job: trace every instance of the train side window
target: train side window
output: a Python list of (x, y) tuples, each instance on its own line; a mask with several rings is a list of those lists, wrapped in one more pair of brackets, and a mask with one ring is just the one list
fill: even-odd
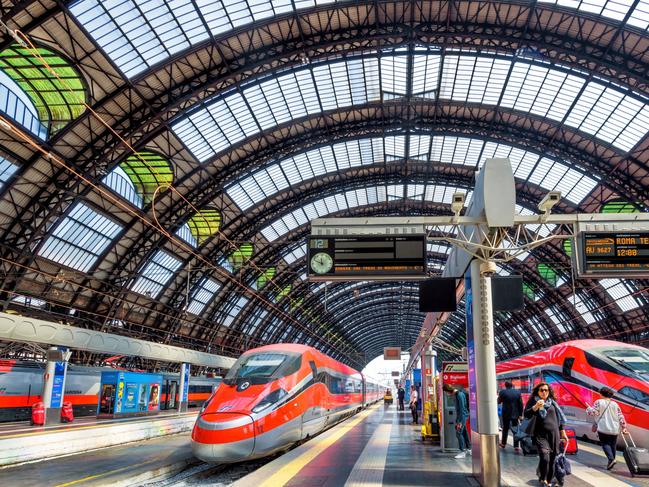
[(649, 404), (649, 395), (645, 392), (635, 388), (626, 386), (621, 388), (618, 392), (636, 401), (641, 402), (645, 404)]
[(314, 361), (312, 360), (308, 362), (312, 371), (313, 376), (313, 380), (317, 382), (318, 377), (318, 373), (317, 368)]
[(575, 361), (575, 357), (566, 357), (563, 363), (562, 374), (564, 378), (570, 378), (572, 375), (572, 369)]

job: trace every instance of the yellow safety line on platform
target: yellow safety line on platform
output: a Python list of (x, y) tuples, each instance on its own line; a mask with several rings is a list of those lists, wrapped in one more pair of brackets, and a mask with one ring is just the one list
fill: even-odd
[(61, 484), (56, 485), (55, 487), (65, 487), (85, 482), (109, 475), (117, 473), (122, 471), (129, 470), (149, 464), (159, 460), (159, 457), (148, 461), (133, 465), (131, 465), (110, 471), (90, 476), (84, 478)]
[(319, 441), (317, 437), (310, 441), (316, 442), (314, 446), (292, 461), (276, 473), (272, 475), (263, 482), (259, 487), (276, 487), (285, 485), (289, 481), (305, 466), (327, 448), (333, 444), (369, 415), (377, 409), (377, 407), (371, 407), (360, 413), (355, 417), (344, 422), (336, 427), (336, 431), (330, 436)]
[(120, 425), (124, 425), (137, 424), (149, 421), (172, 419), (186, 416), (190, 416), (190, 414), (181, 414), (177, 415), (172, 415), (160, 417), (155, 417), (147, 419), (128, 421), (106, 422), (85, 426), (73, 426), (56, 429), (44, 429), (27, 433), (12, 435), (3, 435), (0, 431), (0, 441), (8, 439), (33, 436), (46, 434), (63, 433), (82, 430), (108, 427)]

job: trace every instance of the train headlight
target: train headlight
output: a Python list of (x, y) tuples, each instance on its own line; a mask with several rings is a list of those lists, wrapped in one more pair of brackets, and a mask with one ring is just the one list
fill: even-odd
[(257, 413), (262, 411), (272, 405), (280, 401), (289, 394), (283, 389), (279, 388), (272, 392), (266, 396), (256, 405), (252, 409), (252, 413)]

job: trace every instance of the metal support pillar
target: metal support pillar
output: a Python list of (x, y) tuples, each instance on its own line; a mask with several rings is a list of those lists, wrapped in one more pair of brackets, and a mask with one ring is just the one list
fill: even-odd
[(53, 347), (47, 350), (47, 362), (43, 380), (43, 391), (42, 395), (45, 412), (45, 424), (56, 424), (60, 423), (61, 409), (64, 399), (65, 381), (67, 369), (67, 364), (70, 354), (65, 348), (60, 348)]
[(495, 358), (490, 274), (496, 269), (493, 263), (473, 260), (470, 267), (471, 289), (471, 297), (466, 297), (472, 300), (472, 323), (467, 323), (467, 327), (472, 326), (472, 332), (467, 344), (469, 348), (469, 367), (471, 420), (473, 460), (473, 473), (482, 487), (500, 487), (500, 460), (498, 442), (497, 390)]
[(180, 377), (179, 390), (178, 411), (183, 412), (187, 411), (188, 407), (188, 394), (190, 375), (190, 363), (182, 363), (180, 370)]

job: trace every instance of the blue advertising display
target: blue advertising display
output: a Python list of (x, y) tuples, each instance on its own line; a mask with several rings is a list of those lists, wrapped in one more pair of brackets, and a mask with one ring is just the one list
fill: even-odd
[(409, 402), (410, 398), (410, 387), (411, 383), (410, 379), (406, 379), (405, 384), (405, 402)]
[(473, 328), (473, 310), (472, 305), (473, 303), (472, 284), (469, 270), (465, 275), (465, 309), (466, 329), (467, 343), (468, 365), (469, 391), (470, 420), (471, 430), (478, 431), (477, 400), (477, 395), (475, 363), (475, 348)]
[(418, 393), (417, 406), (418, 409), (421, 409), (421, 390), (420, 392), (421, 384), (421, 369), (413, 369), (413, 384), (415, 387)]
[(113, 416), (156, 413), (160, 408), (160, 402), (162, 379), (162, 375), (156, 374), (124, 371), (126, 372), (103, 371), (101, 375), (100, 389), (101, 393), (98, 414), (109, 414)]
[(191, 364), (187, 363), (182, 364), (182, 365), (185, 371), (185, 373), (184, 377), (185, 377), (182, 394), (182, 402), (187, 402), (188, 400), (188, 393), (190, 374), (190, 365)]
[(61, 407), (63, 396), (63, 388), (65, 376), (65, 362), (56, 362), (55, 367), (54, 374), (50, 408), (57, 408)]

